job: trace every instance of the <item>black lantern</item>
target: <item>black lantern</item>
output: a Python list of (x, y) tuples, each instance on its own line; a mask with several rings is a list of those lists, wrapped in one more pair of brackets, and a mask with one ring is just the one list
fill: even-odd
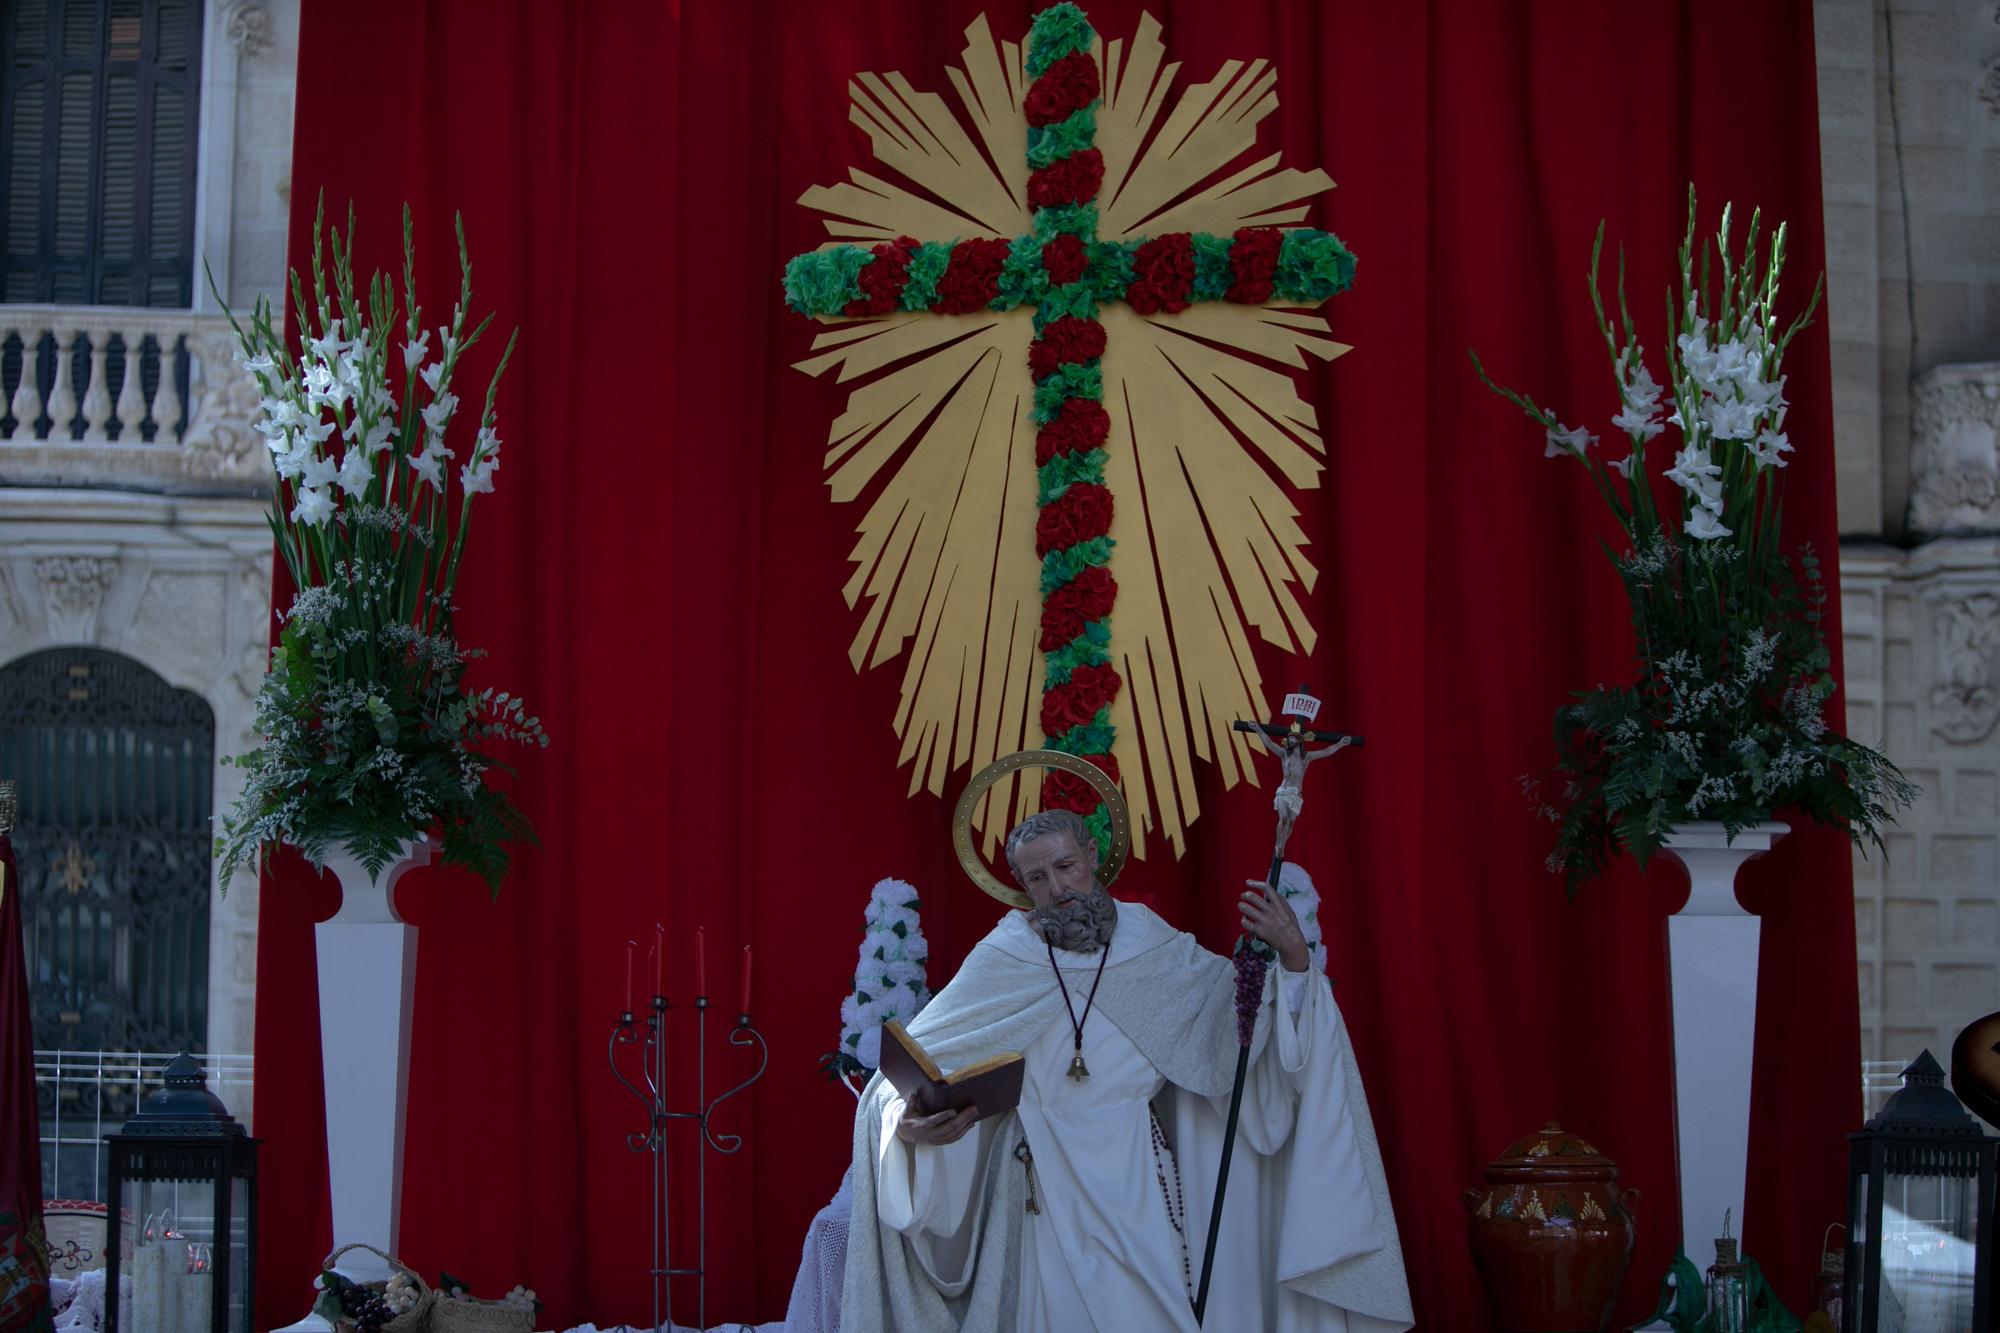
[(1993, 1327), (1995, 1184), (2000, 1140), (1989, 1139), (1944, 1083), (1943, 1070), (1926, 1050), (1902, 1072), (1904, 1085), (1850, 1142), (1849, 1246), (1844, 1275), (1843, 1333), (1899, 1330), (1903, 1333), (1985, 1333)]
[[(109, 1135), (109, 1227), (107, 1239), (106, 1329), (124, 1333), (248, 1333), (252, 1327), (256, 1221), (256, 1144), (206, 1085), (201, 1067), (186, 1053), (167, 1064), (164, 1088), (149, 1095), (120, 1131)], [(121, 1223), (135, 1228), (129, 1262), (121, 1263)], [(120, 1302), (120, 1273), (132, 1283), (129, 1302)]]

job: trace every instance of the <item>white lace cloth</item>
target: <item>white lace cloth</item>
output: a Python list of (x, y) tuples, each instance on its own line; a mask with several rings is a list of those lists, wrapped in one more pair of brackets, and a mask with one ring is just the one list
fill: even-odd
[[(102, 1268), (81, 1271), (74, 1281), (51, 1276), (50, 1289), (55, 1318), (53, 1327), (60, 1333), (69, 1330), (88, 1330), (93, 1333), (103, 1327), (105, 1314), (106, 1274)], [(130, 1276), (120, 1275), (121, 1309), (131, 1310), (132, 1293)]]
[(842, 1295), (849, 1223), (852, 1210), (852, 1169), (851, 1164), (832, 1200), (815, 1216), (808, 1230), (783, 1329), (787, 1333), (839, 1333)]

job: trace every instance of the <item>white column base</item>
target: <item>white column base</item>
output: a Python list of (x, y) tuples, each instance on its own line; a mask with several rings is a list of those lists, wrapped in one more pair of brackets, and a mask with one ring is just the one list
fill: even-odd
[(1737, 870), (1791, 830), (1783, 823), (1766, 823), (1740, 832), (1732, 845), (1717, 824), (1691, 824), (1673, 834), (1662, 850), (1687, 869), (1690, 879), (1689, 902), (1668, 921), (1675, 1066), (1676, 1140), (1681, 1208), (1681, 1246), (1698, 1268), (1707, 1266), (1710, 1241), (1721, 1235), (1725, 1212), (1731, 1215), (1731, 1235), (1742, 1235), (1754, 1043), (1761, 920), (1742, 909), (1733, 890)]
[[(334, 1248), (361, 1242), (395, 1255), (398, 1245), (410, 1044), (417, 949), (417, 929), (403, 922), (394, 907), (395, 884), (405, 872), (431, 861), (431, 845), (418, 839), (371, 880), (364, 867), (343, 852), (328, 859), (327, 866), (341, 881), (344, 896), (339, 913), (316, 926), (323, 1071)], [(354, 1281), (386, 1280), (392, 1270), (376, 1256), (356, 1249), (341, 1257), (337, 1270)]]

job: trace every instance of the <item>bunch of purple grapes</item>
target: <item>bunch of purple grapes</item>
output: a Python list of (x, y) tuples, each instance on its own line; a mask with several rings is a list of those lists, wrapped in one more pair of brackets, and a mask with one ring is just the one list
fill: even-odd
[(1261, 1005), (1267, 964), (1266, 958), (1251, 948), (1242, 948), (1235, 954), (1235, 1005), (1239, 1043), (1243, 1048), (1251, 1045), (1257, 1014)]
[(344, 1288), (339, 1295), (343, 1313), (352, 1324), (356, 1333), (377, 1333), (396, 1316), (382, 1291), (371, 1287), (357, 1285)]

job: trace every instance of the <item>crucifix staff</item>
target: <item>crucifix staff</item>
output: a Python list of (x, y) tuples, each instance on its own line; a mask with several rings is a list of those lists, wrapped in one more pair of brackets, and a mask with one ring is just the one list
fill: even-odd
[[(1278, 893), (1285, 846), (1303, 806), (1302, 784), (1307, 767), (1346, 748), (1364, 744), (1363, 737), (1346, 733), (1332, 733), (1305, 729), (1317, 716), (1319, 701), (1301, 689), (1285, 699), (1283, 712), (1293, 718), (1288, 726), (1235, 720), (1233, 730), (1256, 733), (1264, 747), (1281, 761), (1281, 780), (1273, 801), (1278, 819), (1266, 889), (1274, 898)], [(1210, 1216), (1200, 1280), (1193, 1306), (1197, 1326), (1203, 1322), (1245, 1083), (1250, 1050), (1249, 1027), (1239, 1018), (1239, 1051)], [(1245, 937), (1239, 939), (1236, 950), (1239, 975), (1252, 951), (1267, 947)], [(1243, 1005), (1243, 990), (1239, 983), (1238, 1004)], [(1308, 750), (1308, 744), (1319, 744), (1321, 748)], [(1262, 971), (1262, 954), (1255, 965)]]

